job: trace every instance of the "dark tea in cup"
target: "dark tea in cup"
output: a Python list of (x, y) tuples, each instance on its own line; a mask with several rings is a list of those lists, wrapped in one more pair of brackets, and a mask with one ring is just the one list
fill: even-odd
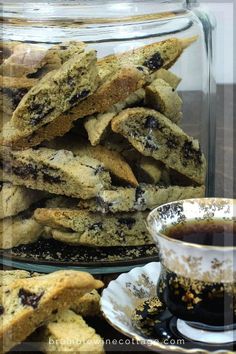
[(235, 256), (236, 244), (236, 222), (233, 213), (235, 209), (234, 201), (228, 199), (204, 198), (170, 203), (157, 208), (149, 214), (148, 227), (159, 248), (162, 268), (157, 288), (158, 297), (165, 303), (172, 314), (198, 328), (216, 331), (224, 329), (233, 329), (236, 325), (236, 273), (235, 266), (236, 260)]

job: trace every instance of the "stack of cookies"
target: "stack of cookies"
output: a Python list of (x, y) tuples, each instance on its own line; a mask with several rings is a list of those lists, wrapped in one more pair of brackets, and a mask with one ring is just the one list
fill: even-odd
[[(100, 315), (100, 297), (97, 290), (103, 286), (102, 282), (93, 278), (90, 274), (76, 271), (60, 271), (47, 275), (31, 274), (25, 271), (16, 270), (14, 271), (1, 271), (0, 294), (1, 292), (0, 310), (1, 322), (0, 337), (1, 353), (5, 353), (12, 349), (18, 352), (27, 352), (31, 349), (45, 353), (86, 353), (92, 352), (100, 354), (104, 353), (103, 339), (97, 334), (93, 328), (89, 327), (83, 318)], [(27, 341), (21, 346), (15, 347), (23, 341)]]
[[(25, 198), (30, 202), (22, 203), (14, 197), (10, 198), (11, 207), (7, 206), (9, 199), (4, 197), (1, 216), (14, 224), (17, 214), (24, 209), (34, 210), (33, 221), (38, 228), (38, 233), (28, 232), (9, 233), (2, 232), (0, 244), (2, 249), (33, 241), (38, 237), (49, 237), (68, 244), (95, 247), (139, 246), (152, 244), (152, 240), (146, 228), (145, 222), (148, 212), (154, 207), (174, 200), (204, 196), (205, 186), (206, 161), (197, 140), (187, 135), (180, 127), (182, 115), (182, 101), (176, 90), (181, 79), (169, 70), (181, 55), (198, 38), (171, 38), (164, 41), (150, 44), (128, 52), (97, 59), (96, 52), (80, 42), (70, 42), (47, 49), (32, 45), (2, 43), (8, 50), (8, 55), (1, 63), (2, 84), (1, 97), (4, 124), (1, 133), (1, 175), (4, 187), (11, 186), (13, 193), (16, 189), (33, 196)], [(35, 199), (41, 199), (44, 198), (40, 208), (34, 205)], [(23, 205), (20, 210), (15, 205)], [(8, 209), (15, 211), (9, 214)]]

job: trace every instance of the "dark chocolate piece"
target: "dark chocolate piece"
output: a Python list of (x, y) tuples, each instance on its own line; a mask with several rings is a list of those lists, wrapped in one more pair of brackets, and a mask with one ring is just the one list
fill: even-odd
[(144, 126), (146, 128), (154, 129), (158, 129), (159, 127), (159, 123), (155, 117), (151, 116), (147, 116)]
[(170, 148), (175, 148), (177, 147), (179, 143), (178, 144), (178, 140), (175, 136), (171, 135), (167, 138), (166, 145)]
[(33, 115), (30, 119), (30, 124), (34, 126), (38, 125), (46, 115), (50, 114), (54, 109), (49, 107), (45, 108), (45, 105), (41, 104), (39, 104), (33, 103), (31, 106), (31, 112), (32, 110), (34, 114)]
[(159, 52), (157, 52), (147, 60), (145, 61), (143, 65), (147, 67), (151, 70), (157, 70), (161, 68), (163, 66), (164, 62), (164, 61), (161, 56)]
[(35, 310), (38, 306), (38, 304), (40, 300), (44, 293), (44, 292), (39, 293), (41, 294), (36, 294), (32, 293), (29, 291), (22, 288), (19, 291), (18, 295), (21, 301), (22, 305), (26, 306), (30, 306), (34, 308)]
[(24, 166), (23, 165), (17, 166), (12, 166), (12, 173), (13, 173), (18, 176), (19, 176), (24, 179), (29, 178), (36, 179), (38, 175), (38, 171), (36, 167), (30, 164)]
[(79, 93), (78, 93), (70, 98), (69, 103), (73, 105), (74, 105), (79, 102), (76, 102), (81, 99), (85, 98), (89, 95), (90, 91), (91, 90), (87, 90), (85, 89), (83, 90)]
[(54, 183), (57, 184), (55, 183), (60, 183), (62, 182), (62, 178), (61, 180), (60, 176), (55, 176), (51, 175), (46, 172), (42, 171), (43, 179), (44, 182), (47, 182), (52, 184)]
[(4, 311), (4, 308), (1, 304), (0, 306), (0, 315), (3, 315)]
[(182, 149), (183, 153), (183, 157), (188, 160), (194, 160), (194, 161), (196, 165), (201, 164), (202, 154), (200, 150), (195, 150), (191, 141), (190, 142), (186, 141), (184, 144)]
[(135, 220), (135, 219), (131, 217), (127, 217), (125, 218), (119, 218), (118, 221), (120, 224), (127, 226), (129, 230), (131, 230), (136, 221)]

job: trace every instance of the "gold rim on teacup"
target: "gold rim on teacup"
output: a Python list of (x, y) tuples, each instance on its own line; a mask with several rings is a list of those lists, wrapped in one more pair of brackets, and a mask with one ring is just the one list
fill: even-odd
[[(192, 198), (194, 199), (190, 199), (180, 200), (168, 203), (162, 205), (157, 207), (150, 212), (147, 218), (147, 222), (146, 225), (150, 233), (152, 234), (152, 231), (149, 225), (151, 224), (151, 220), (158, 211), (160, 209), (164, 206), (172, 205), (178, 203), (188, 202), (192, 202), (199, 203), (199, 201), (214, 201), (212, 200), (221, 201), (231, 201), (233, 206), (233, 209), (236, 208), (236, 199), (226, 198)], [(229, 251), (236, 251), (236, 246), (212, 246), (200, 244), (196, 244), (179, 240), (170, 237), (159, 231), (158, 230), (158, 234), (162, 237), (172, 242), (196, 248), (208, 248), (212, 250), (221, 250), (223, 249)], [(236, 214), (231, 217), (229, 219), (236, 222)], [(217, 220), (219, 219), (218, 217)], [(188, 219), (191, 220), (193, 219)]]
[(196, 198), (176, 201), (171, 203), (165, 204), (153, 210), (149, 215), (147, 219), (147, 227), (159, 249), (161, 262), (164, 266), (180, 275), (185, 276), (190, 278), (207, 282), (226, 282), (230, 283), (236, 279), (236, 272), (234, 258), (236, 247), (232, 246), (212, 246), (190, 243), (175, 239), (165, 235), (164, 231), (168, 227), (191, 221), (208, 220), (217, 220), (222, 219), (235, 221), (234, 210), (236, 201), (232, 199), (222, 198)]

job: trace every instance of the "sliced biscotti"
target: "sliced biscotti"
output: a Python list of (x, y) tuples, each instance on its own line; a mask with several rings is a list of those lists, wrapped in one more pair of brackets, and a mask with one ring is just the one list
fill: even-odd
[(200, 149), (199, 142), (195, 139), (187, 135), (183, 130), (160, 113), (152, 109), (140, 108), (131, 108), (123, 111), (112, 120), (112, 128), (114, 132), (119, 133), (128, 139), (129, 142), (141, 153), (146, 156), (150, 156), (162, 162), (167, 166), (186, 176), (200, 185), (204, 184), (206, 171), (206, 163), (205, 158)]
[(79, 54), (75, 54), (72, 58), (66, 61), (58, 70), (54, 70), (45, 75), (23, 98), (13, 114), (12, 119), (13, 125), (20, 129), (28, 131), (32, 133), (40, 127), (50, 122), (69, 109), (77, 104), (95, 91), (98, 85), (98, 78), (96, 62), (96, 53), (93, 49)]
[(41, 192), (29, 189), (23, 186), (17, 186), (10, 184), (12, 183), (4, 182), (0, 184), (0, 219), (16, 215), (21, 212), (29, 208), (31, 204), (36, 202), (45, 197), (45, 194)]
[(161, 68), (169, 68), (175, 63), (182, 53), (184, 49), (190, 45), (197, 40), (197, 37), (190, 38), (186, 38), (182, 39), (176, 38), (170, 38), (166, 40), (160, 42), (152, 43), (148, 45), (136, 48), (136, 49), (119, 54), (114, 55), (110, 55), (101, 59), (98, 61), (99, 69), (99, 75), (103, 78), (110, 75), (110, 73), (117, 69), (119, 66), (127, 64), (141, 65), (149, 69), (150, 72), (153, 72)]
[(121, 68), (113, 74), (108, 80), (100, 85), (94, 94), (90, 95), (67, 113), (61, 115), (50, 123), (38, 129), (33, 133), (32, 133), (18, 129), (10, 122), (3, 126), (3, 130), (0, 136), (0, 141), (2, 145), (11, 146), (12, 149), (20, 149), (37, 145), (45, 140), (50, 140), (57, 136), (62, 136), (72, 128), (73, 122), (80, 118), (99, 112), (105, 112), (116, 103), (124, 100), (133, 92), (144, 86), (148, 79), (147, 72), (131, 66)]
[(109, 171), (114, 177), (120, 181), (133, 186), (137, 186), (138, 184), (137, 180), (132, 170), (128, 164), (122, 156), (118, 152), (110, 150), (102, 145), (92, 146), (87, 143), (87, 141), (82, 140), (76, 141), (75, 137), (70, 135), (62, 138), (57, 139), (48, 144), (56, 149), (64, 149), (72, 151), (74, 155), (82, 157), (86, 156), (100, 161), (107, 171)]
[[(100, 314), (100, 296), (97, 290), (93, 290), (85, 294), (81, 297), (79, 299), (75, 299), (75, 303), (70, 307), (77, 313), (84, 317), (92, 317)], [(9, 285), (14, 283), (18, 279), (23, 279), (30, 278), (38, 276), (43, 275), (35, 272), (30, 272), (23, 270), (0, 270), (0, 287)]]
[(21, 43), (17, 41), (9, 41), (1, 40), (0, 43), (0, 54), (1, 52), (0, 59), (0, 65), (3, 62), (12, 55), (13, 52), (15, 47)]
[[(167, 101), (168, 105), (166, 111), (170, 110), (170, 119), (174, 114), (173, 122), (176, 117), (176, 121), (182, 117), (182, 113), (180, 113), (181, 106), (180, 105), (179, 97), (176, 92), (173, 92), (172, 89), (177, 87), (181, 80), (179, 77), (165, 69), (159, 69), (151, 75), (151, 85), (147, 86), (145, 91), (143, 88), (142, 88), (133, 93), (125, 100), (116, 104), (110, 108), (107, 112), (94, 115), (86, 117), (84, 122), (84, 126), (87, 132), (90, 143), (94, 146), (100, 143), (108, 134), (111, 120), (121, 111), (125, 108), (131, 107), (138, 106), (144, 101), (145, 97), (145, 92), (146, 90), (146, 102), (149, 107), (156, 108), (151, 105), (157, 102), (156, 93), (154, 93), (155, 99), (151, 100), (149, 92), (154, 89), (158, 83), (158, 79), (164, 80), (164, 85), (171, 88), (171, 92), (172, 93), (168, 92)], [(170, 98), (175, 98), (176, 104), (172, 104), (171, 109), (170, 108)], [(173, 105), (177, 112), (175, 115), (173, 112)], [(177, 111), (176, 106), (180, 107)], [(166, 90), (165, 86), (164, 92)]]
[(89, 353), (104, 354), (105, 352), (103, 343), (103, 339), (98, 335), (92, 327), (88, 326), (82, 317), (71, 310), (65, 310), (57, 313), (52, 321), (49, 322), (46, 326), (42, 327), (38, 333), (40, 344), (40, 350), (47, 354), (69, 353), (73, 353), (80, 354)]
[(79, 208), (86, 208), (92, 211), (107, 213), (128, 212), (150, 210), (160, 205), (177, 200), (192, 198), (197, 198), (204, 197), (205, 193), (205, 187), (203, 186), (196, 187), (190, 186), (158, 186), (146, 184), (141, 184), (136, 188), (117, 187), (112, 190), (105, 190), (100, 192), (96, 199), (84, 201), (82, 199), (79, 203)]
[[(94, 237), (90, 232), (82, 235), (77, 232), (71, 232), (66, 230), (51, 229), (51, 237), (58, 241), (72, 245), (80, 246), (79, 245), (90, 247), (117, 247), (140, 246), (144, 245), (153, 244), (153, 242), (150, 237), (150, 236), (145, 233), (140, 229), (136, 231), (139, 232), (138, 236), (130, 233), (128, 234), (122, 230), (120, 231), (117, 227), (114, 231), (118, 234), (111, 235), (102, 232)], [(147, 215), (142, 221), (144, 224)]]
[(182, 79), (180, 77), (173, 73), (169, 70), (167, 70), (162, 68), (156, 71), (151, 75), (151, 76), (153, 82), (155, 79), (161, 79), (165, 81), (167, 83), (174, 89), (176, 89), (180, 83)]
[[(72, 306), (71, 304), (71, 309), (78, 314), (84, 317), (91, 317), (95, 316), (100, 315), (100, 296), (97, 290), (93, 290), (85, 294), (81, 297), (75, 300)], [(0, 270), (0, 287), (9, 285), (13, 283), (18, 279), (23, 279), (30, 278), (38, 276), (43, 275), (35, 272), (30, 272), (22, 270)]]
[(77, 41), (71, 41), (67, 42), (64, 42), (60, 44), (55, 45), (49, 48), (46, 52), (41, 64), (34, 68), (34, 72), (29, 73), (28, 72), (27, 77), (31, 77), (40, 78), (50, 71), (60, 68), (62, 64), (64, 64), (67, 60), (71, 59), (74, 55), (82, 53), (85, 49), (85, 43)]
[(99, 288), (103, 285), (101, 281), (95, 280), (90, 274), (71, 270), (69, 271), (60, 271), (42, 276), (25, 279), (20, 279), (9, 285), (1, 287), (1, 317), (2, 325), (0, 331), (0, 346), (4, 354), (14, 346), (22, 341), (28, 336), (37, 328), (49, 320), (58, 310), (62, 310), (71, 306), (76, 298), (80, 297), (94, 289)]
[[(27, 271), (23, 270), (18, 270), (0, 270), (0, 287), (9, 285), (18, 279), (22, 279), (29, 278), (31, 277), (31, 273)], [(37, 274), (36, 272), (35, 274)]]
[(0, 76), (0, 103), (2, 112), (11, 115), (16, 108), (23, 97), (37, 82), (37, 80), (32, 78), (22, 78), (14, 77)]
[(68, 60), (74, 55), (82, 52), (85, 46), (83, 42), (70, 42), (59, 45), (55, 45), (46, 51), (39, 47), (39, 57), (36, 56), (37, 50), (37, 46), (33, 46), (35, 49), (32, 56), (31, 45), (26, 45), (20, 46), (21, 50), (17, 50), (0, 68), (0, 72), (5, 76), (0, 76), (0, 102), (2, 110), (5, 113), (11, 115), (18, 105), (21, 100), (32, 87), (37, 84), (40, 78), (50, 71), (60, 68), (63, 63)]
[(17, 43), (12, 47), (7, 58), (5, 58), (0, 68), (0, 73), (6, 76), (16, 77), (20, 78), (27, 77), (31, 77), (40, 78), (46, 73), (52, 70), (57, 69), (67, 60), (73, 56), (73, 55), (81, 53), (85, 49), (85, 44), (82, 42), (70, 41), (72, 42), (66, 42), (59, 45), (55, 45), (47, 50), (45, 47), (41, 47), (37, 45)]
[(112, 106), (108, 111), (104, 113), (100, 113), (95, 115), (86, 117), (84, 124), (84, 126), (87, 132), (90, 143), (94, 146), (99, 144), (106, 136), (108, 134), (111, 120), (123, 109), (129, 107), (137, 105), (144, 100), (145, 94), (145, 89), (141, 88), (129, 96), (128, 95), (127, 99)]
[(9, 249), (23, 244), (27, 244), (35, 242), (39, 238), (43, 231), (43, 226), (36, 222), (32, 216), (32, 212), (27, 213), (23, 212), (16, 216), (12, 217), (5, 218), (0, 221), (0, 249)]
[(147, 230), (145, 225), (146, 213), (123, 214), (114, 215), (105, 215), (98, 213), (93, 213), (86, 210), (56, 209), (50, 209), (42, 208), (36, 210), (34, 214), (36, 221), (52, 228), (52, 237), (63, 242), (71, 244), (83, 245), (100, 247), (119, 246), (135, 246), (153, 243)]
[(182, 117), (182, 107), (183, 103), (182, 100), (176, 91), (165, 81), (161, 79), (156, 79), (149, 85), (145, 89), (145, 102), (147, 106), (156, 110), (160, 112), (168, 118), (175, 123), (179, 123)]
[(76, 304), (72, 305), (72, 307), (73, 311), (80, 315), (84, 317), (93, 317), (99, 315), (100, 315), (100, 296), (97, 290), (92, 290), (91, 292), (87, 293), (80, 298), (79, 301), (76, 301)]
[[(79, 299), (75, 299), (75, 301), (71, 307), (76, 313), (84, 317), (92, 317), (100, 314), (100, 296), (97, 290), (92, 290), (92, 291), (85, 294), (81, 297)], [(30, 278), (38, 276), (43, 275), (35, 272), (30, 272), (23, 270), (0, 270), (0, 287), (9, 285), (13, 283), (18, 279), (23, 279)]]
[(26, 77), (26, 75), (32, 73), (39, 68), (44, 64), (44, 59), (46, 51), (45, 47), (40, 47), (39, 45), (35, 45), (23, 43), (17, 43), (13, 46), (12, 46), (10, 55), (4, 59), (0, 67), (0, 71), (1, 75), (8, 76), (17, 77), (19, 78)]
[(1, 151), (2, 167), (2, 174), (3, 180), (12, 182), (17, 185), (22, 185), (30, 188), (74, 197), (89, 198), (97, 195), (98, 191), (104, 188), (108, 188), (110, 184), (110, 176), (99, 161), (86, 156), (82, 157), (74, 156), (71, 151), (63, 150), (57, 150), (44, 148), (32, 149), (21, 151), (13, 151), (4, 147)]

